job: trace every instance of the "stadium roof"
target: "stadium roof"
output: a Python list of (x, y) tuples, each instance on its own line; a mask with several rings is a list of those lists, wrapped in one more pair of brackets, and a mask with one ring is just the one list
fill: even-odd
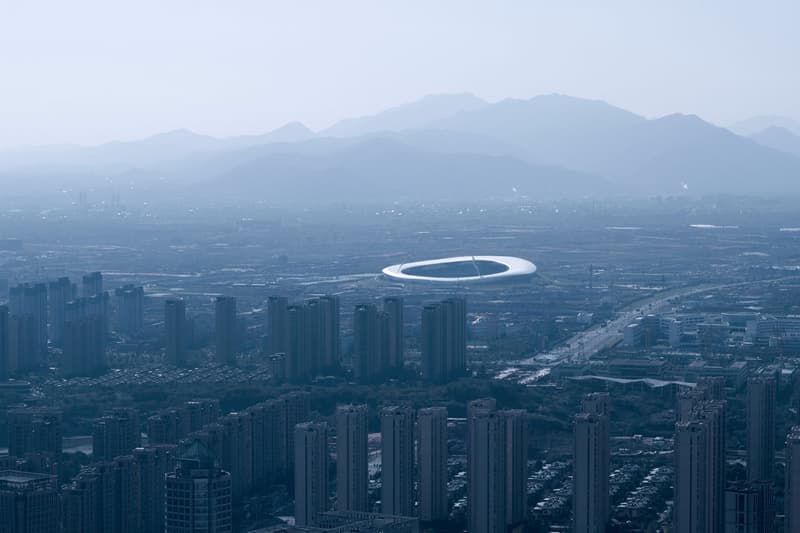
[(446, 283), (461, 283), (498, 282), (524, 276), (530, 276), (536, 272), (536, 265), (525, 259), (508, 256), (460, 256), (392, 265), (383, 269), (383, 274), (392, 279), (411, 282)]

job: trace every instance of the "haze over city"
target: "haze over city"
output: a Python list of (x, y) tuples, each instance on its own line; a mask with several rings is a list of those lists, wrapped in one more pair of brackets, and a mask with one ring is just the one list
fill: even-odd
[(800, 12), (797, 2), (476, 2), (255, 2), (0, 2), (0, 533), (774, 533), (800, 533), (800, 72), (795, 66)]

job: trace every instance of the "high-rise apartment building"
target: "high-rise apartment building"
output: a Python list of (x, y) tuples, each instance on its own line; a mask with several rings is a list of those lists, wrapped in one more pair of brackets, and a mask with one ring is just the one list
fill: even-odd
[(747, 466), (748, 480), (774, 481), (775, 445), (775, 417), (776, 383), (773, 377), (758, 376), (748, 379), (747, 388), (746, 412), (747, 426)]
[(9, 308), (12, 316), (21, 317), (32, 317), (33, 352), (30, 358), (24, 361), (20, 361), (20, 368), (30, 369), (36, 367), (41, 361), (42, 354), (47, 350), (48, 336), (48, 309), (47, 286), (44, 282), (32, 285), (24, 283), (9, 289)]
[(726, 489), (725, 496), (724, 533), (771, 533), (775, 531), (775, 516), (773, 486), (772, 481), (751, 481), (735, 483)]
[(141, 447), (141, 432), (138, 413), (134, 409), (118, 408), (113, 410), (94, 422), (93, 427), (93, 455), (96, 460), (111, 460), (116, 457), (129, 454), (136, 448)]
[(402, 369), (404, 364), (404, 349), (405, 345), (404, 332), (404, 305), (402, 297), (394, 296), (384, 298), (383, 303), (383, 312), (386, 318), (385, 337), (386, 335), (385, 348), (387, 352), (383, 358), (388, 369), (393, 370)]
[(307, 372), (305, 378), (310, 379), (317, 374), (322, 365), (322, 338), (321, 317), (322, 311), (319, 299), (311, 299), (304, 302), (302, 307), (305, 318), (303, 333), (305, 341)]
[(506, 528), (506, 519), (507, 459), (505, 422), (496, 409), (494, 399), (484, 399), (470, 402), (467, 413), (467, 436), (468, 518), (467, 526), (470, 532), (483, 533), (497, 533), (504, 532)]
[(110, 298), (108, 291), (104, 291), (87, 299), (82, 299), (87, 308), (87, 316), (95, 316), (99, 318), (102, 334), (102, 340), (104, 348), (108, 341), (110, 318), (109, 306)]
[[(252, 451), (253, 484), (257, 488), (265, 488), (272, 481), (286, 471), (291, 463), (287, 463), (287, 452), (286, 403), (282, 400), (275, 399), (262, 402), (248, 408), (247, 412), (251, 418), (253, 446)], [(292, 443), (295, 437), (292, 433)]]
[(220, 410), (219, 399), (196, 399), (185, 402), (184, 407), (188, 413), (189, 425), (189, 431), (196, 431), (202, 429), (203, 426), (216, 422), (220, 415)]
[(462, 297), (451, 297), (441, 302), (440, 305), (443, 309), (445, 320), (446, 335), (445, 340), (445, 359), (447, 363), (447, 372), (449, 377), (457, 377), (463, 375), (466, 371), (466, 325), (467, 318), (466, 311), (466, 300)]
[(170, 299), (165, 302), (165, 355), (167, 363), (177, 366), (185, 366), (187, 357), (187, 349), (186, 312), (185, 301), (180, 299)]
[(721, 401), (726, 401), (725, 378), (720, 376), (708, 376), (700, 379), (697, 384), (697, 388), (703, 391), (706, 400)]
[(339, 405), (336, 411), (336, 425), (337, 429), (336, 442), (337, 469), (337, 511), (368, 511), (367, 426), (367, 405)]
[(87, 298), (99, 295), (103, 293), (103, 278), (101, 272), (93, 272), (82, 276), (82, 297)]
[(98, 507), (97, 496), (99, 489), (99, 478), (85, 469), (73, 478), (68, 486), (62, 489), (61, 496), (61, 509), (62, 533), (99, 533), (98, 526)]
[(724, 527), (724, 493), (726, 485), (725, 469), (726, 461), (726, 401), (710, 400), (702, 403), (696, 410), (695, 419), (704, 422), (708, 429), (707, 445), (708, 445), (705, 480), (706, 486), (706, 527), (708, 531), (722, 531)]
[(383, 310), (379, 311), (375, 304), (365, 304), (357, 305), (354, 312), (354, 360), (353, 364), (356, 377), (359, 381), (366, 382), (372, 381), (388, 373), (402, 369), (404, 357), (403, 302), (402, 298), (396, 297), (384, 298), (383, 305)]
[(414, 411), (409, 407), (390, 406), (381, 410), (381, 474), (382, 486), (381, 497), (382, 513), (391, 515), (412, 516), (414, 511)]
[(610, 401), (608, 393), (592, 393), (584, 396), (581, 407), (581, 413), (575, 418), (574, 429), (574, 472), (573, 523), (575, 532), (595, 532), (604, 531), (610, 516), (609, 486), (610, 462), (610, 431), (609, 427)]
[(306, 422), (296, 425), (294, 429), (294, 443), (295, 459), (294, 463), (295, 495), (295, 524), (303, 526), (316, 526), (318, 515), (329, 510), (328, 486), (328, 450), (327, 443), (328, 433), (326, 424)]
[(238, 335), (237, 326), (237, 303), (236, 298), (228, 296), (220, 296), (216, 298), (215, 307), (215, 312), (216, 358), (219, 363), (230, 365), (235, 365), (238, 344), (237, 339)]
[(610, 397), (608, 393), (590, 393), (583, 396), (581, 404), (581, 412), (595, 414), (610, 417)]
[(422, 358), (422, 374), (425, 381), (444, 382), (464, 374), (466, 370), (466, 303), (463, 298), (455, 297), (443, 301), (437, 304), (425, 306), (422, 313), (422, 340), (421, 344)]
[(800, 533), (800, 426), (795, 426), (789, 432), (786, 439), (785, 456), (786, 465), (784, 499), (785, 529), (785, 533)]
[(418, 410), (418, 454), (419, 488), (418, 498), (419, 504), (419, 518), (425, 522), (446, 520), (449, 512), (447, 486), (447, 456), (448, 448), (447, 425), (447, 410), (443, 407), (432, 407)]
[(106, 348), (108, 332), (108, 292), (102, 292), (91, 297), (81, 298), (67, 302), (65, 309), (65, 319), (62, 342), (63, 350), (63, 356), (61, 368), (63, 374), (67, 376), (76, 376), (91, 375), (100, 371), (106, 366)]
[(705, 477), (707, 469), (708, 453), (709, 428), (705, 422), (690, 420), (677, 422), (674, 439), (675, 469), (673, 527), (676, 533), (692, 533), (705, 531), (706, 517), (706, 502), (708, 494)]
[(176, 444), (189, 433), (189, 429), (188, 412), (184, 407), (166, 409), (149, 417), (146, 422), (146, 431), (149, 445)]
[(695, 407), (690, 420), (677, 423), (674, 442), (675, 468), (674, 500), (675, 504), (675, 532), (698, 531), (723, 532), (724, 524), (725, 456), (725, 402), (717, 401), (702, 401)]
[(9, 342), (9, 312), (7, 306), (0, 306), (0, 380), (6, 380), (11, 376), (13, 371), (9, 354), (8, 346)]
[(527, 500), (527, 414), (521, 410), (496, 410), (496, 401), (490, 397), (469, 402), (467, 412), (467, 432), (468, 526), (471, 531), (502, 531), (519, 526), (526, 520)]
[(420, 345), (422, 361), (422, 377), (427, 381), (439, 383), (447, 380), (446, 365), (443, 350), (445, 329), (443, 323), (443, 317), (438, 305), (427, 305), (423, 307), (421, 318), (421, 341)]
[(117, 456), (113, 461), (100, 464), (111, 466), (108, 475), (111, 482), (108, 486), (111, 502), (104, 500), (104, 504), (110, 503), (111, 509), (111, 531), (122, 533), (136, 533), (138, 521), (141, 516), (139, 504), (140, 489), (137, 466), (132, 455)]
[(58, 457), (62, 451), (62, 412), (56, 409), (42, 408), (16, 408), (8, 411), (6, 415), (9, 439), (9, 455), (13, 457), (22, 457), (30, 453), (45, 453)]
[(23, 374), (32, 370), (39, 364), (40, 358), (37, 348), (35, 316), (29, 314), (23, 315), (12, 315), (8, 319), (7, 348), (7, 357), (9, 374), (14, 375)]
[(504, 426), (506, 451), (506, 509), (505, 516), (507, 527), (511, 528), (523, 525), (527, 518), (528, 449), (528, 430), (527, 413), (523, 410), (505, 410), (500, 412)]
[(57, 280), (48, 284), (48, 301), (50, 330), (49, 337), (55, 344), (60, 345), (63, 338), (63, 330), (66, 319), (66, 305), (75, 298), (75, 290), (73, 285), (67, 277), (62, 277)]
[(310, 404), (310, 393), (303, 391), (293, 391), (282, 396), (279, 401), (283, 403), (282, 413), (285, 418), (281, 426), (282, 430), (281, 436), (284, 442), (283, 450), (285, 455), (282, 460), (287, 472), (291, 472), (294, 464), (294, 441), (292, 429), (298, 424), (309, 420)]
[(133, 452), (133, 459), (136, 469), (135, 475), (138, 483), (137, 506), (139, 510), (137, 518), (136, 530), (142, 533), (163, 531), (164, 525), (165, 476), (169, 473), (174, 471), (177, 449), (176, 445), (157, 445), (144, 448), (136, 448)]
[(288, 349), (287, 344), (288, 318), (287, 312), (289, 304), (287, 297), (269, 296), (267, 304), (266, 326), (267, 336), (267, 354), (286, 353)]
[[(110, 461), (100, 461), (84, 467), (62, 494), (63, 533), (102, 533), (108, 531), (123, 533), (139, 533), (143, 531), (162, 531), (164, 514), (163, 504), (164, 468), (169, 467), (162, 462), (171, 459), (172, 450), (147, 452), (139, 449), (132, 455), (119, 456)], [(151, 453), (160, 459), (150, 459)], [(143, 458), (142, 453), (149, 455), (147, 459)], [(156, 529), (145, 529), (152, 526)]]
[(267, 442), (266, 409), (264, 403), (249, 406), (243, 413), (249, 420), (248, 423), (251, 441), (250, 451), (250, 459), (249, 459), (251, 471), (250, 475), (253, 488), (257, 490), (263, 490), (266, 484), (265, 453), (265, 449)]
[(220, 466), (232, 475), (235, 500), (251, 487), (263, 489), (271, 483), (293, 473), (295, 455), (294, 450), (295, 434), (290, 428), (309, 420), (309, 394), (303, 391), (295, 391), (280, 397), (251, 406), (242, 413), (234, 413), (220, 418), (216, 424), (205, 425), (202, 429), (191, 434), (189, 438), (199, 438), (207, 442), (210, 450), (220, 460)]
[(106, 354), (102, 321), (101, 317), (94, 315), (67, 321), (63, 326), (62, 347), (62, 358), (61, 371), (64, 376), (86, 376), (98, 373), (106, 367)]
[(300, 305), (291, 305), (287, 309), (286, 358), (287, 356), (287, 377), (293, 381), (304, 381), (311, 375), (311, 367), (307, 344), (306, 329), (306, 310), (304, 306)]
[(128, 284), (115, 290), (116, 308), (117, 330), (126, 336), (133, 337), (139, 334), (142, 330), (144, 325), (143, 321), (144, 317), (144, 291), (143, 287)]
[[(679, 428), (676, 424), (675, 454), (676, 462), (676, 483), (675, 488), (676, 508), (682, 506), (682, 517), (693, 517), (681, 520), (684, 527), (701, 527), (708, 531), (723, 531), (725, 518), (725, 460), (726, 408), (724, 379), (717, 377), (700, 379), (694, 390), (682, 392), (678, 398), (678, 421), (682, 423), (697, 422), (697, 427), (690, 428), (684, 425), (680, 429), (684, 448), (680, 451), (678, 438)], [(706, 446), (705, 450), (695, 450), (685, 447), (694, 445), (694, 439), (702, 439)], [(703, 466), (703, 470), (696, 473), (692, 470), (695, 466), (691, 458), (696, 458)], [(687, 484), (694, 484), (690, 490), (693, 497), (686, 496)], [(679, 495), (678, 479), (680, 479), (682, 495)]]
[(219, 449), (220, 467), (231, 474), (233, 502), (237, 503), (241, 502), (245, 494), (249, 492), (252, 487), (252, 440), (250, 418), (246, 413), (232, 412), (217, 419), (216, 425), (221, 426), (221, 449)]
[(369, 382), (382, 373), (379, 313), (375, 305), (371, 304), (360, 304), (355, 307), (353, 320), (354, 336), (353, 361), (354, 373), (357, 380), (361, 382)]
[(113, 516), (113, 526), (110, 530), (122, 533), (134, 533), (140, 516), (139, 497), (140, 490), (138, 472), (138, 467), (132, 454), (115, 457), (112, 461), (99, 464), (111, 464), (113, 484), (112, 488), (113, 500), (112, 507), (114, 511)]
[(340, 353), (341, 349), (340, 326), (340, 300), (338, 296), (332, 295), (327, 295), (318, 298), (319, 306), (319, 322), (316, 328), (319, 330), (320, 346), (320, 352), (319, 369), (331, 369), (339, 366), (341, 357)]
[(321, 296), (297, 305), (288, 305), (287, 299), (282, 297), (270, 297), (268, 301), (267, 318), (267, 336), (266, 349), (268, 354), (285, 354), (285, 375), (292, 381), (305, 381), (325, 370), (339, 366), (340, 354), (339, 298), (335, 296)]
[(608, 443), (607, 420), (605, 416), (592, 412), (584, 412), (577, 415), (574, 422), (574, 463), (573, 528), (576, 533), (599, 533), (605, 531), (609, 512), (607, 467), (608, 463)]

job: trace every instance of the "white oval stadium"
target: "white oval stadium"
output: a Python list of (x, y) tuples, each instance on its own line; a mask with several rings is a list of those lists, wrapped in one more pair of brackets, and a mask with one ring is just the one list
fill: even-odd
[(382, 271), (385, 276), (398, 281), (411, 282), (446, 283), (472, 283), (509, 281), (516, 278), (532, 276), (536, 271), (535, 264), (522, 258), (507, 256), (461, 256), (399, 264), (386, 267)]

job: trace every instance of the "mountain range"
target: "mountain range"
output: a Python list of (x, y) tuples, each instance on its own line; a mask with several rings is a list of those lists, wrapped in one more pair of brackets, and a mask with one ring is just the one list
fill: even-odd
[(777, 126), (771, 126), (750, 136), (750, 138), (762, 145), (800, 157), (800, 134), (797, 134), (783, 127)]
[(796, 135), (800, 135), (800, 122), (788, 117), (773, 115), (760, 115), (740, 121), (729, 126), (729, 129), (735, 133), (745, 136), (751, 136), (756, 134), (771, 127), (779, 127), (788, 130)]
[(16, 188), (122, 190), (152, 194), (158, 190), (209, 201), (258, 201), (272, 203), (459, 200), (526, 198), (532, 199), (613, 195), (800, 194), (800, 138), (790, 120), (779, 117), (758, 117), (724, 129), (695, 116), (676, 114), (650, 119), (600, 101), (553, 94), (490, 103), (469, 94), (431, 96), (372, 115), (344, 120), (316, 133), (296, 122), (262, 135), (217, 138), (184, 130), (170, 131), (137, 141), (113, 142), (97, 146), (47, 146), (0, 153), (0, 181)]

